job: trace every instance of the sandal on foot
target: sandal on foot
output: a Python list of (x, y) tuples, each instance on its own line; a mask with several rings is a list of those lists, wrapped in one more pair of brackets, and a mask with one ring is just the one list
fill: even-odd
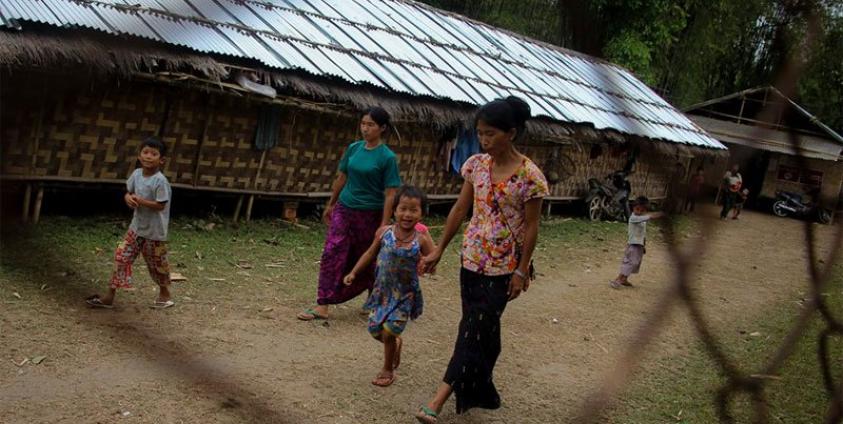
[(111, 304), (106, 304), (101, 301), (98, 295), (94, 295), (86, 299), (86, 303), (91, 307), (97, 309), (97, 308), (104, 309), (112, 309), (115, 307)]
[(398, 369), (399, 366), (401, 362), (401, 352), (403, 344), (403, 341), (401, 337), (396, 337), (396, 349), (394, 354), (393, 369), (394, 370)]
[(324, 316), (317, 313), (315, 309), (310, 308), (302, 312), (297, 315), (297, 319), (304, 321), (321, 320), (327, 320), (329, 316)]
[(438, 414), (431, 409), (425, 406), (421, 406), (419, 410), (415, 416), (418, 421), (422, 423), (429, 424), (435, 424), (438, 420)]
[(634, 285), (630, 282), (628, 280), (621, 282), (622, 287), (623, 286), (630, 287), (634, 287)]
[(387, 387), (391, 385), (395, 382), (396, 378), (396, 376), (394, 372), (390, 377), (387, 377), (377, 376), (372, 382), (373, 385), (381, 387)]
[(151, 306), (151, 308), (156, 309), (164, 309), (169, 308), (175, 305), (175, 302), (171, 300), (166, 300), (168, 301), (155, 301)]

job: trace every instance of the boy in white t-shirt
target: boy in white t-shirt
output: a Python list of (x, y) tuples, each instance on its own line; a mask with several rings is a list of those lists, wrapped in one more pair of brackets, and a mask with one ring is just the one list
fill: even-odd
[(633, 213), (630, 217), (628, 223), (628, 242), (620, 269), (619, 275), (613, 280), (609, 282), (611, 288), (618, 289), (622, 286), (626, 286), (630, 287), (633, 285), (628, 280), (629, 276), (639, 272), (642, 260), (645, 253), (646, 225), (649, 220), (659, 218), (663, 216), (662, 212), (647, 213), (649, 205), (649, 201), (645, 196), (640, 196), (633, 203)]
[(143, 141), (138, 157), (139, 166), (126, 181), (127, 192), (124, 197), (125, 204), (134, 211), (131, 223), (122, 243), (116, 248), (114, 269), (109, 285), (109, 290), (105, 296), (94, 295), (88, 298), (87, 302), (90, 307), (112, 309), (118, 288), (132, 288), (132, 266), (138, 255), (143, 255), (151, 277), (159, 286), (159, 295), (151, 306), (158, 309), (168, 308), (174, 305), (170, 292), (170, 269), (167, 254), (167, 242), (171, 193), (171, 186), (161, 171), (166, 153), (166, 147), (162, 141), (156, 137), (151, 137)]

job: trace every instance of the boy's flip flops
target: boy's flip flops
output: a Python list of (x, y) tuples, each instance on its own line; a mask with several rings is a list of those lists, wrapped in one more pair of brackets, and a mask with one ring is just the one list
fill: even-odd
[(112, 305), (102, 303), (98, 295), (94, 295), (86, 299), (86, 303), (91, 307), (93, 308), (108, 309), (112, 309), (115, 307)]

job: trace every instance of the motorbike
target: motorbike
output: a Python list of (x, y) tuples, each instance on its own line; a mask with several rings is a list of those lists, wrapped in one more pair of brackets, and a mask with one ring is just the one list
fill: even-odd
[(790, 216), (815, 220), (820, 223), (827, 224), (831, 222), (831, 213), (827, 210), (814, 203), (803, 201), (802, 196), (796, 193), (781, 191), (776, 193), (776, 200), (773, 205), (772, 210), (775, 215), (781, 217), (786, 217)]
[(595, 177), (588, 180), (589, 190), (585, 203), (586, 207), (586, 214), (591, 221), (597, 221), (603, 218), (611, 219), (626, 222), (631, 214), (629, 202), (629, 196), (631, 192), (631, 184), (629, 183), (627, 171), (616, 171), (606, 177), (605, 181), (601, 181)]

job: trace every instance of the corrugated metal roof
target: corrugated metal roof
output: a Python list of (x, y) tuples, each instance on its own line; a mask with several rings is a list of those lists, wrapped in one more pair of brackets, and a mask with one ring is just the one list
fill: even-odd
[(51, 25), (90, 28), (112, 34), (138, 36), (199, 51), (251, 59), (275, 69), (299, 69), (315, 75), (337, 77), (354, 84), (368, 84), (393, 91), (478, 104), (509, 94), (525, 97), (535, 115), (565, 122), (580, 123), (640, 136), (717, 149), (726, 148), (657, 95), (642, 82), (620, 67), (522, 37), (408, 0), (3, 0), (0, 4), (0, 25), (12, 26), (14, 22), (37, 22)]

